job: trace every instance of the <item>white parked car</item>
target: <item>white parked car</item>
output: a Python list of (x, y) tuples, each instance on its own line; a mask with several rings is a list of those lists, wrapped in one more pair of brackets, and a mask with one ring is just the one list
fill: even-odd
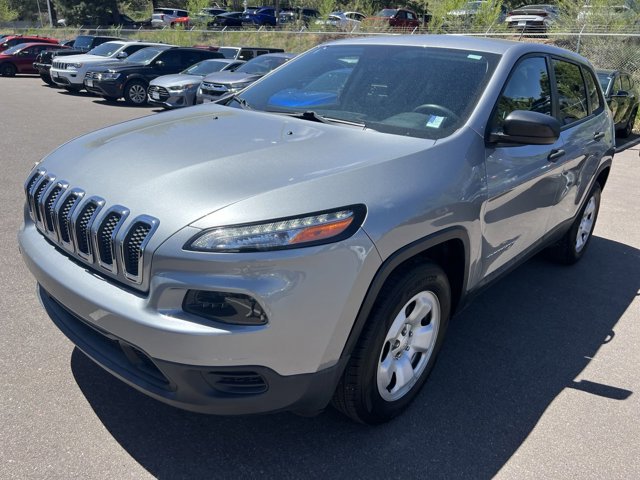
[(157, 43), (132, 41), (111, 41), (102, 44), (96, 47), (85, 54), (73, 55), (61, 57), (54, 57), (50, 73), (52, 81), (56, 84), (70, 91), (81, 91), (84, 87), (84, 77), (89, 67), (104, 64), (116, 63), (141, 49), (151, 46), (166, 45)]
[(152, 15), (151, 19), (151, 23), (152, 27), (157, 28), (163, 28), (167, 26), (171, 26), (177, 18), (190, 16), (187, 10), (172, 8), (155, 8)]
[(366, 15), (358, 12), (345, 12), (337, 11), (329, 14), (327, 18), (316, 20), (315, 25), (324, 25), (324, 26), (346, 31), (351, 31), (358, 30), (362, 21), (366, 18)]
[(546, 4), (540, 4), (538, 5), (524, 5), (515, 9), (508, 13), (505, 21), (510, 29), (514, 29), (522, 31), (539, 32), (546, 33), (556, 20), (559, 14), (557, 6)]

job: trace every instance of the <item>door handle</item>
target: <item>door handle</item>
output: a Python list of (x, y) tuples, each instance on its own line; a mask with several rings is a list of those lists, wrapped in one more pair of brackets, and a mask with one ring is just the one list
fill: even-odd
[(594, 140), (597, 141), (598, 141), (605, 137), (605, 133), (603, 132), (596, 132), (593, 137)]
[(549, 161), (554, 162), (565, 154), (565, 151), (561, 149), (553, 149), (549, 154), (547, 158)]

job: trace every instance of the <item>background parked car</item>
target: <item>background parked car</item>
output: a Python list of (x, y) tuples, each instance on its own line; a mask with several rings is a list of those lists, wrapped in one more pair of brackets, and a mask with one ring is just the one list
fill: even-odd
[(317, 10), (309, 8), (294, 8), (296, 9), (284, 10), (279, 13), (278, 20), (278, 25), (301, 24), (307, 26), (321, 15)]
[(109, 101), (115, 101), (123, 97), (129, 105), (142, 105), (147, 103), (148, 96), (147, 91), (149, 82), (160, 76), (178, 73), (203, 60), (223, 57), (221, 53), (204, 49), (179, 47), (160, 45), (140, 50), (118, 64), (92, 67), (85, 75), (84, 84), (86, 89), (103, 97)]
[(242, 19), (243, 25), (252, 26), (276, 26), (275, 8), (271, 7), (259, 7), (257, 8), (249, 8), (244, 11)]
[(362, 21), (366, 18), (366, 15), (358, 12), (348, 12), (336, 11), (331, 13), (325, 18), (316, 20), (314, 24), (328, 28), (334, 28), (339, 30), (350, 31), (358, 30)]
[(159, 105), (165, 108), (176, 108), (188, 106), (195, 104), (197, 90), (205, 76), (215, 72), (226, 71), (233, 71), (246, 62), (239, 60), (229, 59), (222, 58), (204, 60), (190, 67), (178, 74), (166, 75), (158, 77), (150, 82), (148, 90), (148, 102)]
[(262, 55), (247, 62), (233, 72), (220, 72), (211, 74), (205, 77), (197, 92), (197, 96), (196, 103), (205, 103), (217, 100), (223, 95), (236, 92), (246, 87), (271, 71), (295, 57), (295, 54), (285, 53), (275, 53)]
[(559, 16), (559, 9), (555, 5), (542, 4), (540, 5), (523, 5), (509, 12), (506, 17), (505, 21), (510, 29), (534, 32), (547, 32)]
[(0, 46), (0, 52), (5, 50), (16, 45), (24, 43), (44, 43), (59, 44), (59, 40), (54, 38), (29, 35), (28, 36), (22, 35), (8, 35), (1, 39)]
[(208, 27), (212, 28), (217, 27), (242, 27), (242, 18), (245, 13), (237, 11), (233, 11), (231, 12), (222, 13), (217, 15), (208, 23)]
[(73, 40), (71, 48), (62, 50), (45, 50), (39, 53), (34, 62), (33, 66), (39, 74), (44, 82), (50, 85), (55, 85), (50, 75), (50, 71), (52, 64), (52, 60), (54, 56), (64, 56), (75, 55), (85, 53), (98, 46), (108, 41), (121, 40), (117, 37), (89, 35), (80, 35)]
[(417, 14), (411, 10), (400, 8), (386, 8), (379, 11), (375, 16), (369, 17), (366, 20), (367, 23), (375, 26), (379, 25), (386, 28), (399, 29), (414, 29), (420, 25)]
[(601, 69), (596, 71), (607, 102), (612, 112), (616, 129), (620, 136), (626, 138), (631, 134), (638, 111), (640, 99), (638, 88), (632, 77), (628, 73), (618, 70), (603, 70)]
[(38, 73), (33, 64), (38, 54), (44, 50), (56, 50), (68, 48), (58, 44), (44, 43), (22, 43), (7, 49), (0, 53), (0, 75), (7, 77), (11, 77), (17, 74), (29, 74)]
[(188, 11), (183, 9), (169, 8), (164, 8), (160, 7), (154, 9), (151, 19), (151, 26), (154, 28), (162, 28), (171, 26), (172, 22), (173, 24), (177, 18), (182, 17), (188, 17)]
[(81, 91), (84, 87), (84, 78), (87, 70), (97, 65), (105, 65), (119, 62), (138, 51), (151, 46), (167, 46), (163, 44), (147, 42), (129, 41), (113, 41), (104, 43), (84, 54), (58, 58), (54, 56), (51, 70), (50, 70), (52, 81), (56, 84), (70, 91)]
[(240, 47), (226, 46), (224, 47), (220, 47), (216, 50), (224, 55), (224, 57), (230, 59), (236, 59), (248, 61), (258, 56), (270, 53), (282, 53), (285, 51), (279, 48), (261, 47)]

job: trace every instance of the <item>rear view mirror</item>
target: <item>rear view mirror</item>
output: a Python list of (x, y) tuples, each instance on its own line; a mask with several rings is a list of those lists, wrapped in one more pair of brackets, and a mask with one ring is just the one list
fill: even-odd
[(504, 121), (503, 128), (503, 133), (496, 133), (490, 135), (490, 142), (528, 145), (549, 145), (555, 143), (559, 137), (561, 125), (557, 119), (548, 115), (531, 111), (517, 110), (510, 113)]

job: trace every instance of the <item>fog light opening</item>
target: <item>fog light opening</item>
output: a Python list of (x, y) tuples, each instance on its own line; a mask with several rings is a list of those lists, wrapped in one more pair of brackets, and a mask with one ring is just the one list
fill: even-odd
[(183, 302), (183, 310), (188, 313), (192, 314), (215, 321), (228, 324), (253, 326), (266, 324), (268, 321), (266, 314), (255, 298), (242, 294), (212, 291), (194, 290), (188, 290)]

